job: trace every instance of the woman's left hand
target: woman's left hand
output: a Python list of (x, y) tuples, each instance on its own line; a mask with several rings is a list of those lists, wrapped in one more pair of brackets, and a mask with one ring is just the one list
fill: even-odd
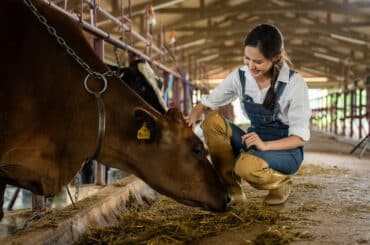
[(267, 150), (267, 146), (265, 142), (261, 140), (259, 136), (254, 132), (250, 132), (252, 133), (248, 133), (242, 136), (242, 141), (248, 148), (252, 146), (255, 146), (258, 150), (263, 151)]

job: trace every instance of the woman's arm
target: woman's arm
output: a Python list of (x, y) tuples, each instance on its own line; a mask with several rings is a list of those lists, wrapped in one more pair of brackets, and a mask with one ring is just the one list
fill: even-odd
[(201, 116), (201, 115), (209, 108), (204, 105), (200, 103), (198, 103), (191, 111), (187, 120), (187, 122), (189, 127), (193, 127), (195, 126), (197, 121)]
[(303, 146), (305, 142), (300, 137), (293, 135), (278, 140), (270, 141), (266, 141), (265, 144), (266, 147), (265, 150), (286, 150), (294, 148)]
[(200, 116), (209, 109), (215, 109), (219, 107), (230, 103), (236, 99), (241, 92), (241, 88), (238, 69), (236, 69), (228, 75), (213, 91), (210, 95), (205, 96), (201, 99), (201, 103), (198, 103), (191, 111), (189, 117), (187, 121), (189, 127), (193, 127), (196, 123)]
[(293, 135), (278, 140), (268, 141), (262, 141), (258, 135), (254, 132), (251, 132), (246, 134), (242, 136), (242, 140), (247, 146), (248, 147), (255, 146), (258, 150), (262, 151), (273, 150), (285, 150), (292, 149), (298, 147), (303, 146), (305, 142), (300, 137)]

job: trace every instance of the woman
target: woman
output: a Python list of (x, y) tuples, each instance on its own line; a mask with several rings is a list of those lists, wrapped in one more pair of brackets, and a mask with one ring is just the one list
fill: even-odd
[[(264, 201), (268, 205), (276, 205), (284, 203), (289, 196), (292, 182), (290, 176), (298, 171), (303, 159), (303, 144), (310, 139), (309, 122), (311, 111), (309, 107), (308, 91), (306, 83), (300, 75), (288, 66), (289, 61), (285, 55), (282, 34), (275, 26), (268, 24), (260, 24), (252, 29), (248, 34), (244, 42), (244, 60), (245, 66), (236, 69), (229, 74), (211, 94), (204, 98), (192, 109), (188, 121), (188, 126), (193, 126), (203, 113), (209, 109), (213, 110), (206, 117), (202, 125), (204, 135), (214, 166), (229, 189), (233, 202), (245, 201), (245, 196), (240, 186), (240, 177), (258, 189), (270, 190)], [(246, 132), (236, 126), (219, 115), (217, 108), (233, 101), (238, 98), (241, 102), (242, 109), (251, 122), (251, 125)]]

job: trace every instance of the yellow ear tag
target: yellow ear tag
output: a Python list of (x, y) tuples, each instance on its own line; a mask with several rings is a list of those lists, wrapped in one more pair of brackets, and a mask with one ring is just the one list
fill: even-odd
[(144, 122), (141, 128), (138, 130), (137, 135), (137, 139), (142, 140), (146, 140), (150, 139), (150, 131), (147, 126), (146, 122)]

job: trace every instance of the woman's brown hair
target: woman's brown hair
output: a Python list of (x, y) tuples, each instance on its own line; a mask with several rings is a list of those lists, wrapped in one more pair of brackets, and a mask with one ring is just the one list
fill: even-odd
[(244, 41), (244, 46), (250, 46), (258, 48), (265, 58), (271, 60), (273, 64), (271, 70), (271, 84), (264, 101), (263, 106), (268, 109), (274, 108), (276, 101), (275, 85), (284, 61), (285, 61), (290, 65), (292, 65), (287, 55), (284, 50), (283, 37), (279, 29), (271, 24), (260, 24), (253, 28), (248, 34)]

